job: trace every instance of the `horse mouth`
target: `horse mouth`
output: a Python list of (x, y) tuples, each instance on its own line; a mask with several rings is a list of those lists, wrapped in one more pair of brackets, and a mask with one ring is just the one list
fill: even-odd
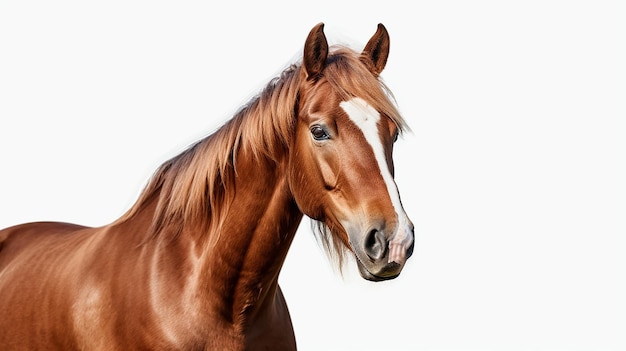
[(401, 265), (395, 262), (388, 263), (384, 266), (376, 273), (371, 272), (361, 261), (357, 254), (355, 255), (358, 269), (361, 277), (369, 281), (377, 282), (389, 280), (397, 278), (400, 274), (402, 269)]

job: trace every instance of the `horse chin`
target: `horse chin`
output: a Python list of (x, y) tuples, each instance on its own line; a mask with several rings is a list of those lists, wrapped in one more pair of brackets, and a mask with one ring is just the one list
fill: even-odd
[(372, 273), (360, 260), (357, 255), (356, 259), (357, 265), (361, 277), (369, 281), (377, 282), (389, 280), (394, 279), (400, 275), (402, 268), (400, 265), (394, 262), (388, 264), (384, 267), (376, 274)]

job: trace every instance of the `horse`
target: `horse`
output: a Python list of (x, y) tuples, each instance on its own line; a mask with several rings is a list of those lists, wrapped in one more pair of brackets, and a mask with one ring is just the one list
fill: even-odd
[(394, 177), (393, 142), (409, 127), (399, 113), (395, 99), (379, 75), (387, 63), (390, 40), (386, 28), (381, 23), (361, 52), (339, 45), (329, 46), (322, 22), (312, 28), (305, 41), (302, 57), (282, 71), (214, 132), (159, 166), (135, 202), (121, 217), (104, 226), (95, 228), (66, 223), (44, 222), (21, 224), (0, 231), (0, 350), (296, 350), (296, 342), (289, 312), (277, 280), (296, 230), (305, 215), (319, 225), (318, 237), (331, 257), (353, 256), (362, 277), (373, 282), (397, 278), (414, 248), (414, 228), (403, 207)]

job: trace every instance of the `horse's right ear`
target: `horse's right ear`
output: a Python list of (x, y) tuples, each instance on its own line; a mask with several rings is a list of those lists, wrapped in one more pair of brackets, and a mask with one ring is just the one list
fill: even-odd
[(304, 48), (303, 66), (307, 80), (313, 80), (319, 77), (324, 69), (328, 53), (328, 43), (323, 31), (324, 23), (319, 23), (311, 30), (306, 40)]

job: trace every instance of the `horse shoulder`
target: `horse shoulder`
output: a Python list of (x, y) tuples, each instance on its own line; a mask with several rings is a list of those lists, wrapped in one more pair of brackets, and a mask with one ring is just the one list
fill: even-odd
[[(17, 225), (0, 231), (0, 315), (4, 315), (0, 320), (0, 345), (14, 345), (8, 349), (16, 348), (35, 349), (42, 347), (51, 340), (44, 330), (57, 330), (59, 343), (63, 343), (69, 335), (71, 328), (61, 328), (68, 324), (68, 313), (56, 313), (72, 303), (64, 292), (69, 289), (65, 283), (60, 283), (54, 278), (63, 273), (56, 264), (69, 256), (70, 250), (58, 250), (55, 242), (69, 242), (60, 238), (75, 238), (71, 233), (78, 232), (86, 228), (75, 224), (48, 222), (39, 222)], [(23, 331), (30, 329), (42, 334), (36, 339), (23, 339)]]

